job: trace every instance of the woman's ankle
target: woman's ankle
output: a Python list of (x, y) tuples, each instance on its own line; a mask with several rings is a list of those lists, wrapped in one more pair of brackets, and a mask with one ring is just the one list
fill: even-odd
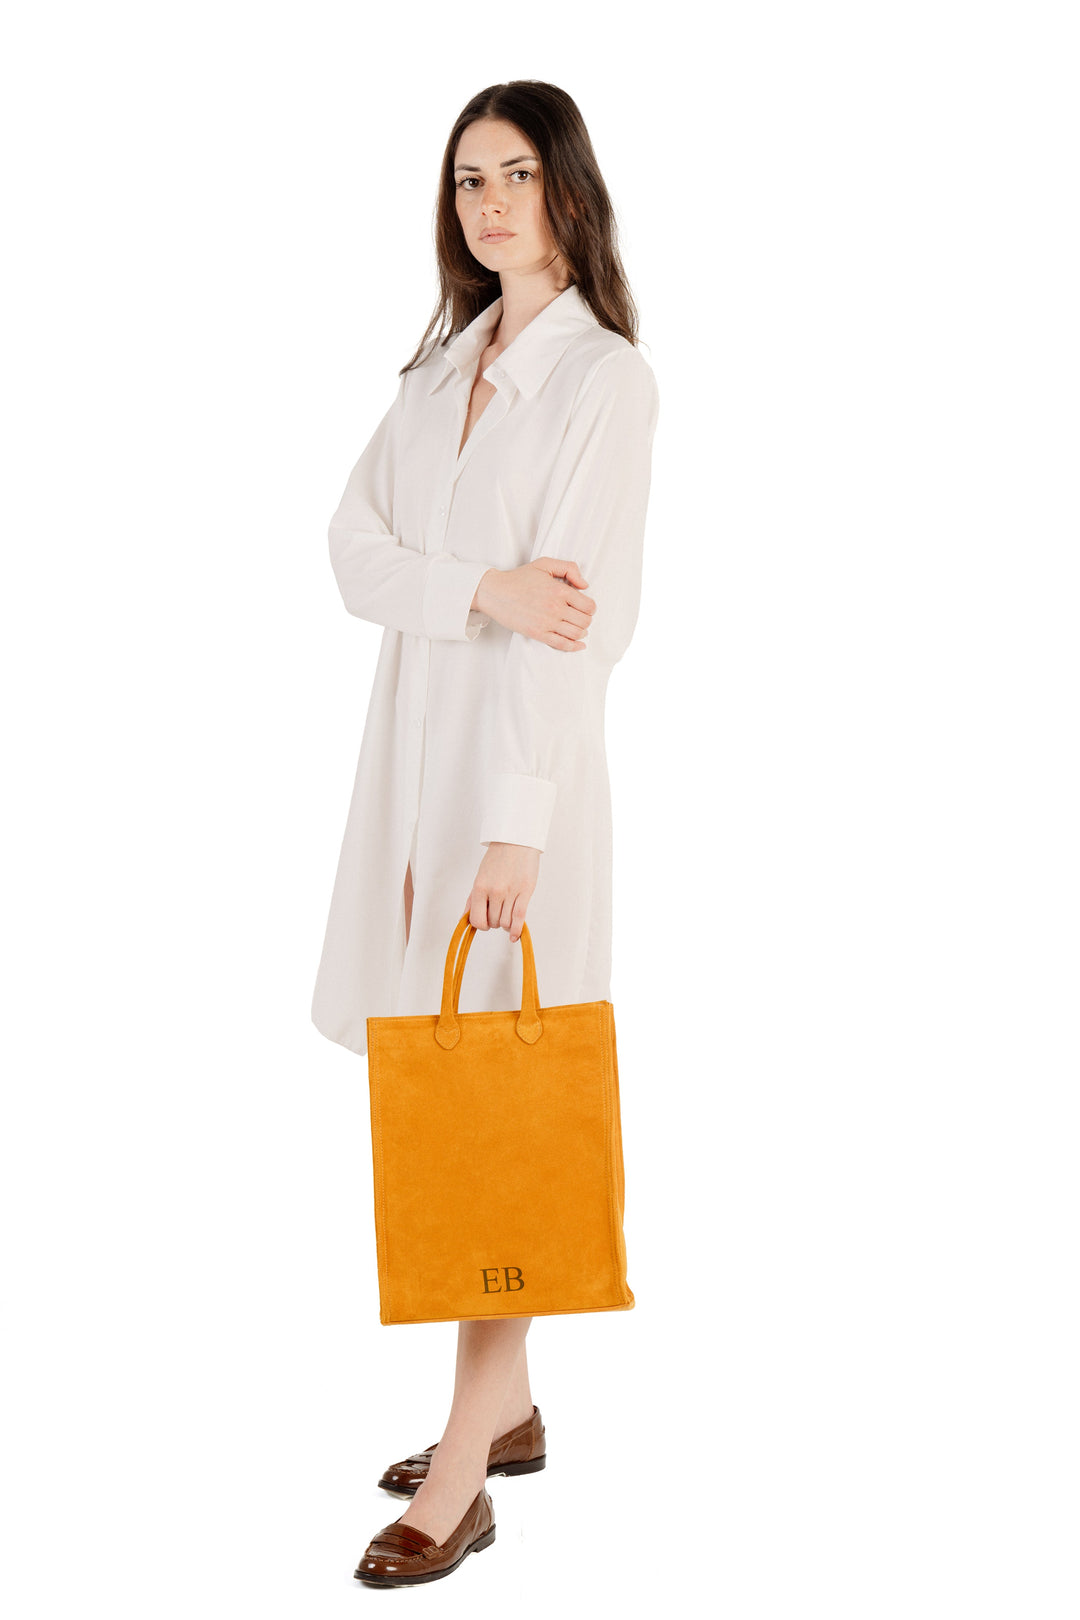
[(530, 1399), (511, 1404), (507, 1404), (501, 1413), (497, 1422), (493, 1439), (497, 1439), (517, 1428), (531, 1419), (534, 1409), (534, 1405)]
[(463, 1485), (471, 1488), (472, 1494), (476, 1494), (486, 1479), (488, 1448), (481, 1450), (475, 1446), (447, 1445), (441, 1440), (430, 1461), (426, 1478), (435, 1489), (459, 1487)]

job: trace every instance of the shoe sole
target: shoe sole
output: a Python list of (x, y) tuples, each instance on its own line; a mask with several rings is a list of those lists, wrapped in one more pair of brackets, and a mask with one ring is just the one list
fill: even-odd
[(493, 1524), (481, 1538), (469, 1545), (455, 1562), (443, 1569), (415, 1575), (379, 1574), (368, 1572), (354, 1571), (354, 1579), (369, 1586), (392, 1587), (425, 1584), (453, 1573), (470, 1553), (477, 1553), (491, 1545), (495, 1539), (496, 1526)]
[[(538, 1472), (546, 1467), (546, 1453), (535, 1459), (490, 1466), (486, 1471), (487, 1477), (520, 1475)], [(377, 1486), (393, 1496), (411, 1498), (415, 1493), (418, 1486), (406, 1487), (391, 1484), (381, 1479)]]

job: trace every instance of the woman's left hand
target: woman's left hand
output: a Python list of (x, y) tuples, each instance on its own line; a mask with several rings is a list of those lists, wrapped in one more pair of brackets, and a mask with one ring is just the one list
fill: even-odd
[(533, 847), (493, 841), (488, 845), (466, 904), (471, 925), (480, 931), (498, 926), (507, 929), (512, 943), (519, 941), (528, 905), (538, 881), (541, 851)]

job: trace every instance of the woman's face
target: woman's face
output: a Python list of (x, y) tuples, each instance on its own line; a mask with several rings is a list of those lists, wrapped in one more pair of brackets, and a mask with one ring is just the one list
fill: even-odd
[(467, 246), (478, 261), (494, 272), (543, 270), (557, 259), (555, 244), (549, 232), (543, 208), (543, 178), (540, 161), (531, 142), (515, 126), (500, 119), (480, 119), (468, 126), (459, 139), (455, 159), (456, 209)]

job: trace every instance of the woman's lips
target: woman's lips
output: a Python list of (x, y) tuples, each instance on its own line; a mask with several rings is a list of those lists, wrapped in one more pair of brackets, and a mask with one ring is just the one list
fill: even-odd
[(481, 238), (482, 241), (493, 242), (497, 242), (510, 239), (515, 233), (500, 231), (491, 233), (484, 233)]

